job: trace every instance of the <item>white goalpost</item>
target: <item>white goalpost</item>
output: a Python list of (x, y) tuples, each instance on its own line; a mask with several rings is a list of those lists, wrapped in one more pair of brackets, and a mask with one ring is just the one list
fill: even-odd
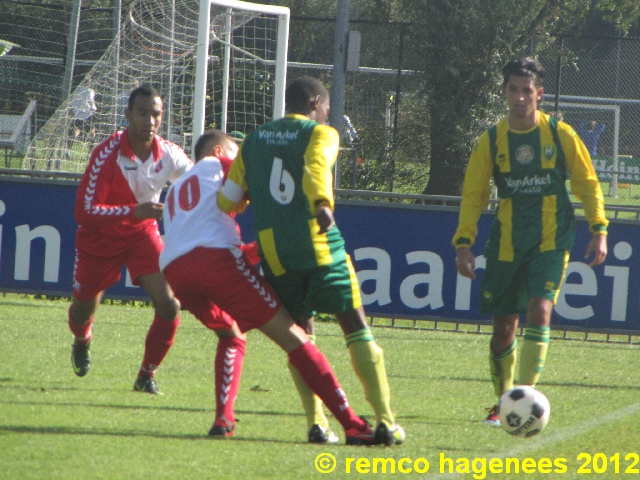
[[(231, 0), (200, 0), (200, 11), (198, 29), (198, 41), (196, 59), (195, 98), (193, 122), (193, 140), (194, 144), (205, 129), (205, 108), (207, 71), (209, 62), (202, 59), (209, 59), (209, 45), (212, 38), (223, 45), (223, 69), (222, 116), (221, 130), (227, 130), (226, 115), (228, 104), (228, 90), (229, 86), (228, 75), (232, 50), (239, 53), (256, 62), (262, 62), (266, 65), (275, 65), (274, 101), (272, 119), (281, 118), (284, 114), (284, 94), (286, 86), (286, 74), (288, 43), (288, 30), (290, 13), (288, 7), (271, 6)], [(273, 15), (277, 17), (277, 45), (275, 53), (275, 59), (271, 60), (260, 58), (232, 43), (231, 38), (231, 15), (233, 11), (240, 10)], [(215, 29), (211, 27), (211, 5), (225, 8), (227, 15), (224, 19), (223, 38), (219, 37)]]
[[(620, 119), (620, 106), (616, 104), (601, 104), (602, 99), (592, 99), (588, 97), (573, 97), (580, 101), (573, 102), (563, 101), (559, 102), (558, 106), (564, 121), (568, 123), (579, 133), (579, 123), (587, 121), (596, 120), (604, 125), (609, 130), (606, 138), (602, 137), (597, 145), (606, 152), (606, 157), (610, 159), (610, 165), (605, 165), (606, 162), (597, 156), (592, 159), (601, 182), (605, 181), (610, 183), (609, 195), (615, 197), (618, 193), (619, 167)], [(545, 95), (543, 104), (549, 111), (552, 95)], [(592, 103), (588, 103), (591, 99)]]
[[(284, 93), (286, 82), (287, 49), (289, 30), (289, 9), (285, 7), (255, 4), (236, 0), (135, 0), (124, 17), (120, 32), (105, 53), (31, 141), (24, 159), (23, 168), (28, 169), (79, 172), (84, 171), (91, 149), (115, 131), (127, 127), (124, 113), (131, 90), (146, 82), (157, 88), (164, 97), (165, 113), (160, 134), (190, 152), (193, 144), (206, 128), (218, 128), (229, 133), (233, 131), (247, 134), (266, 121), (281, 117), (284, 113)], [(89, 118), (78, 120), (73, 102), (74, 93), (93, 89), (97, 108)]]

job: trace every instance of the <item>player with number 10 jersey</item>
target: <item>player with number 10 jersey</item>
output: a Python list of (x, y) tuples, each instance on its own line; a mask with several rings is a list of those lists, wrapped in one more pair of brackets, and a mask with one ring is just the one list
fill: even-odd
[[(233, 218), (217, 209), (216, 195), (224, 177), (224, 168), (219, 158), (207, 157), (198, 161), (192, 169), (171, 186), (167, 194), (166, 207), (163, 214), (166, 246), (160, 258), (160, 265), (171, 287), (184, 306), (205, 325), (211, 328), (230, 328), (235, 320), (241, 332), (258, 328), (287, 352), (289, 360), (303, 380), (324, 402), (345, 429), (346, 443), (356, 445), (376, 444), (376, 437), (370, 426), (353, 412), (339, 383), (326, 359), (293, 320), (289, 313), (281, 304), (275, 292), (252, 266), (240, 247), (240, 236)], [(226, 373), (231, 376), (240, 375), (232, 370)]]

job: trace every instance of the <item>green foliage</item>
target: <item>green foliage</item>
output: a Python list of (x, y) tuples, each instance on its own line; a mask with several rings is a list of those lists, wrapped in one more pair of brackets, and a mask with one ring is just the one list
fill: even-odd
[(622, 32), (627, 32), (631, 27), (638, 25), (638, 21), (640, 17), (640, 5), (637, 1), (621, 0), (599, 0), (598, 2), (594, 2), (597, 9), (601, 13), (604, 20), (609, 22), (616, 26)]
[[(445, 331), (454, 325), (439, 324), (439, 330), (413, 330), (414, 321), (396, 320), (397, 329), (374, 327), (373, 332), (384, 351), (392, 392), (392, 405), (407, 433), (406, 444), (389, 448), (307, 445), (305, 420), (287, 368), (284, 354), (262, 334), (250, 331), (242, 380), (236, 408), (238, 418), (237, 437), (223, 441), (205, 437), (214, 417), (213, 359), (216, 345), (215, 335), (185, 313), (174, 345), (157, 375), (164, 397), (131, 392), (153, 310), (117, 305), (101, 305), (95, 322), (91, 372), (84, 378), (74, 377), (69, 360), (71, 337), (66, 324), (67, 302), (35, 300), (15, 295), (0, 297), (4, 320), (0, 360), (0, 479), (57, 479), (80, 478), (115, 479), (295, 479), (324, 477), (313, 466), (320, 453), (334, 454), (338, 468), (326, 478), (346, 479), (360, 476), (353, 463), (350, 475), (345, 472), (348, 459), (388, 459), (393, 462), (427, 459), (428, 473), (403, 473), (402, 479), (439, 478), (448, 473), (444, 458), (452, 459), (453, 474), (466, 458), (480, 470), (457, 474), (455, 478), (521, 478), (524, 473), (482, 476), (480, 468), (492, 458), (503, 459), (566, 459), (567, 473), (527, 474), (530, 478), (585, 479), (577, 471), (584, 463), (593, 470), (594, 465), (577, 456), (603, 454), (607, 459), (619, 453), (620, 474), (613, 474), (615, 463), (606, 461), (606, 471), (596, 477), (613, 480), (632, 464), (625, 456), (639, 451), (640, 377), (631, 373), (637, 361), (637, 340), (627, 345), (625, 337), (612, 335), (614, 342), (584, 341), (579, 333), (569, 333), (566, 341), (555, 332), (540, 389), (548, 396), (552, 408), (550, 422), (541, 436), (519, 440), (479, 421), (495, 400), (489, 382), (487, 356), (489, 337), (485, 334)], [(328, 321), (316, 324), (318, 344), (334, 368), (356, 412), (372, 415), (351, 365), (339, 326)], [(418, 326), (434, 329), (434, 322), (416, 322)], [(343, 437), (334, 418), (330, 425)], [(606, 336), (591, 334), (590, 339), (603, 340)], [(376, 320), (375, 324), (388, 325), (389, 321)]]
[(497, 100), (500, 82), (499, 70), (509, 58), (518, 55), (535, 55), (552, 47), (548, 42), (531, 43), (534, 37), (541, 34), (550, 34), (582, 23), (589, 8), (607, 11), (608, 18), (618, 15), (639, 15), (637, 2), (629, 0), (612, 2), (558, 1), (539, 1), (523, 2), (512, 0), (470, 2), (458, 0), (438, 0), (426, 2), (415, 0), (400, 0), (404, 19), (412, 21), (411, 46), (424, 80), (423, 88), (429, 103), (431, 122), (431, 173), (425, 193), (458, 195), (462, 183), (463, 173), (473, 141), (487, 124), (504, 111)]
[[(358, 169), (357, 188), (458, 195), (471, 146), (479, 134), (505, 112), (499, 93), (499, 70), (511, 56), (527, 54), (558, 58), (557, 34), (626, 34), (640, 31), (640, 4), (635, 0), (537, 0), (526, 2), (515, 0), (370, 0), (350, 2), (350, 28), (362, 34), (361, 66), (419, 71), (418, 75), (350, 75), (345, 111), (362, 137), (359, 155), (364, 162)], [(11, 54), (64, 59), (72, 1), (63, 0), (7, 0), (0, 3), (0, 30), (4, 29), (2, 38), (20, 44)], [(333, 0), (267, 0), (263, 3), (289, 6), (292, 10), (288, 61), (332, 65), (333, 59), (335, 17), (337, 2)], [(0, 113), (22, 113), (26, 105), (25, 88), (38, 100), (39, 119), (48, 118), (58, 106), (64, 65), (49, 63), (29, 65), (29, 70), (23, 70), (25, 64), (8, 60), (9, 54), (2, 61)], [(112, 38), (112, 0), (83, 0), (78, 60), (97, 60)], [(331, 71), (289, 69), (289, 76), (305, 73), (321, 77), (327, 86), (331, 84)], [(564, 63), (576, 67), (581, 50), (564, 46)], [(76, 65), (74, 85), (81, 80), (89, 67), (81, 62)], [(220, 111), (209, 111), (206, 125), (218, 125)], [(270, 105), (256, 107), (255, 118), (263, 118)], [(247, 101), (259, 103), (264, 99), (261, 90)], [(123, 0), (124, 13), (135, 0)], [(343, 176), (341, 185), (351, 186), (351, 178)], [(241, 125), (244, 119), (240, 116), (230, 123)], [(191, 113), (187, 110), (178, 113), (189, 119)], [(271, 87), (265, 80), (264, 93)]]

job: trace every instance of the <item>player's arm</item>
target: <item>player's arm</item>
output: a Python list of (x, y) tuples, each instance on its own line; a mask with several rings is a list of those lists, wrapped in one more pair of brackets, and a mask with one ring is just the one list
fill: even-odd
[(248, 196), (247, 198), (248, 187), (245, 175), (245, 167), (242, 152), (241, 150), (233, 163), (225, 181), (222, 187), (218, 193), (217, 199), (218, 207), (223, 211), (227, 213), (235, 212), (240, 213), (244, 211), (248, 203)]
[(608, 252), (607, 245), (607, 229), (609, 222), (604, 213), (604, 199), (599, 181), (588, 152), (583, 142), (571, 127), (563, 124), (559, 124), (558, 132), (566, 160), (567, 169), (570, 175), (572, 193), (582, 202), (585, 212), (585, 216), (589, 224), (593, 236), (587, 246), (585, 253), (585, 259), (593, 258), (588, 265), (593, 266), (601, 264), (605, 259)]
[(172, 220), (175, 214), (175, 190), (173, 185), (168, 188), (167, 193), (165, 198), (166, 208), (163, 209), (162, 216), (162, 220), (165, 234), (166, 236), (171, 229)]
[(462, 247), (470, 248), (474, 243), (477, 235), (477, 224), (481, 214), (487, 206), (491, 191), (490, 184), (493, 168), (493, 163), (490, 150), (488, 133), (484, 132), (480, 137), (472, 152), (466, 169), (461, 200), (458, 226), (451, 243), (458, 249)]
[(116, 173), (113, 169), (116, 164), (108, 160), (100, 159), (99, 154), (99, 148), (96, 148), (92, 154), (88, 165), (84, 173), (78, 188), (74, 212), (76, 220), (79, 225), (94, 226), (100, 226), (118, 223), (126, 219), (136, 219), (135, 210), (138, 203), (130, 189), (122, 189), (121, 193), (122, 203), (116, 204), (105, 204), (106, 200), (114, 184), (114, 177)]
[(332, 167), (337, 158), (339, 147), (339, 136), (337, 131), (332, 127), (325, 125), (317, 125), (314, 129), (304, 155), (305, 166), (302, 181), (302, 189), (309, 202), (310, 210), (312, 214), (316, 215), (320, 206), (327, 207), (332, 212), (334, 208), (334, 203)]
[(471, 251), (469, 245), (461, 245), (456, 248), (456, 267), (458, 271), (461, 275), (472, 279), (476, 279), (475, 272), (475, 256)]
[(585, 216), (589, 224), (592, 233), (598, 233), (606, 235), (609, 222), (604, 213), (604, 198), (600, 184), (589, 154), (583, 142), (573, 129), (568, 124), (558, 123), (558, 132), (566, 160), (567, 169), (570, 175), (571, 190), (584, 206)]
[(194, 163), (182, 149), (177, 145), (171, 145), (171, 154), (173, 159), (174, 169), (169, 178), (169, 182), (173, 183), (184, 173), (190, 169), (191, 169)]

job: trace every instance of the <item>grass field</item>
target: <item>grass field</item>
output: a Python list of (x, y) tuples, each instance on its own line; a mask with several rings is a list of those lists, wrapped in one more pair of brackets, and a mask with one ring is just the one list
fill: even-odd
[[(487, 356), (489, 336), (484, 334), (402, 329), (374, 328), (374, 334), (385, 351), (393, 398), (392, 404), (408, 436), (405, 444), (388, 448), (307, 445), (304, 418), (281, 351), (258, 332), (250, 332), (242, 382), (237, 404), (237, 437), (225, 440), (208, 439), (206, 435), (214, 417), (213, 372), (216, 337), (185, 312), (175, 345), (156, 376), (164, 397), (131, 392), (142, 355), (144, 339), (153, 312), (146, 306), (101, 305), (95, 325), (91, 372), (82, 379), (74, 376), (69, 361), (71, 338), (66, 322), (67, 301), (37, 300), (11, 293), (0, 298), (0, 478), (5, 479), (277, 479), (385, 477), (414, 478), (585, 478), (580, 469), (598, 478), (640, 477), (640, 384), (637, 336), (632, 343), (553, 339), (541, 388), (553, 406), (549, 425), (541, 435), (528, 439), (512, 438), (500, 429), (483, 425), (484, 409), (494, 402), (488, 378)], [(338, 326), (330, 322), (318, 324), (318, 343), (337, 373), (356, 412), (371, 415), (349, 361)], [(325, 452), (336, 459), (335, 471), (321, 475), (315, 467), (316, 458)], [(510, 473), (496, 474), (500, 465), (509, 461)], [(331, 425), (342, 434), (335, 419)]]

